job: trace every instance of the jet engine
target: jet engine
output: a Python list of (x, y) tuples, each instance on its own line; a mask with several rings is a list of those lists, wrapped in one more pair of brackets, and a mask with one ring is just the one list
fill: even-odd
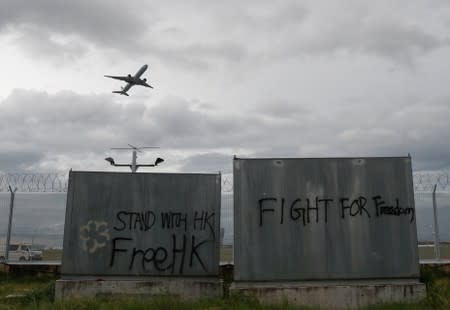
[(128, 74), (128, 77), (131, 78), (132, 77), (131, 74)]

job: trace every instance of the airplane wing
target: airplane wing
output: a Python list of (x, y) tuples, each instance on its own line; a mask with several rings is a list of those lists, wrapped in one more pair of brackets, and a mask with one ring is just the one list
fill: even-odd
[(128, 76), (116, 76), (104, 75), (104, 77), (115, 79), (123, 81), (130, 83), (131, 81), (130, 82), (130, 77)]

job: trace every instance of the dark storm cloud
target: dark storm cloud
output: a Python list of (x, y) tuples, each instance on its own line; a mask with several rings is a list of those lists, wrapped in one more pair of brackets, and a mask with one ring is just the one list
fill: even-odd
[[(279, 2), (267, 1), (225, 2), (197, 1), (190, 3), (171, 2), (154, 4), (145, 1), (117, 2), (102, 0), (93, 1), (5, 0), (0, 3), (0, 32), (14, 34), (14, 39), (24, 50), (32, 55), (71, 60), (81, 56), (91, 47), (97, 51), (118, 51), (129, 57), (153, 57), (166, 65), (181, 66), (196, 70), (207, 70), (229, 65), (240, 66), (244, 64), (262, 65), (267, 62), (282, 62), (288, 58), (301, 58), (305, 56), (332, 55), (342, 51), (352, 54), (372, 55), (403, 64), (412, 65), (415, 57), (449, 44), (447, 31), (436, 32), (428, 23), (412, 23), (407, 19), (408, 9), (404, 13), (392, 4), (373, 5), (354, 2), (337, 4), (308, 1), (287, 1)], [(434, 6), (418, 8), (413, 12), (419, 16), (422, 9), (433, 12)], [(449, 28), (436, 19), (441, 28)]]
[(406, 156), (409, 152), (413, 159), (414, 168), (418, 170), (429, 169), (450, 169), (450, 144), (446, 142), (450, 140), (450, 133), (448, 125), (448, 120), (450, 116), (450, 97), (441, 97), (415, 98), (410, 96), (397, 104), (390, 101), (380, 101), (366, 97), (365, 103), (361, 102), (360, 107), (342, 108), (334, 115), (334, 120), (328, 123), (330, 135), (334, 131), (334, 139), (324, 139), (329, 143), (324, 152), (331, 155), (336, 154), (342, 156), (351, 154), (365, 156)]
[(212, 42), (205, 41), (203, 42), (197, 42), (182, 44), (169, 44), (162, 42), (158, 44), (154, 42), (148, 42), (142, 47), (140, 51), (133, 51), (141, 54), (143, 52), (154, 57), (168, 65), (203, 71), (212, 69), (219, 66), (239, 62), (247, 57), (247, 51), (240, 45), (236, 43), (228, 41)]
[(138, 7), (121, 2), (114, 2), (103, 0), (88, 1), (90, 0), (68, 1), (38, 0), (33, 1), (21, 0), (4, 0), (0, 2), (0, 29), (7, 30), (15, 30), (21, 26), (32, 26), (33, 28), (52, 33), (56, 33), (68, 35), (78, 35), (93, 41), (104, 43), (109, 45), (113, 44), (129, 44), (135, 40), (140, 34), (146, 24), (136, 13)]
[[(130, 142), (140, 145), (159, 145), (167, 152), (175, 151), (179, 154), (193, 154), (184, 159), (180, 158), (166, 165), (177, 165), (184, 171), (218, 171), (229, 172), (231, 155), (244, 156), (285, 157), (388, 156), (405, 156), (411, 152), (415, 169), (441, 169), (450, 168), (450, 133), (447, 126), (450, 115), (450, 98), (408, 98), (399, 103), (396, 111), (390, 111), (391, 102), (385, 102), (367, 97), (357, 106), (341, 105), (328, 113), (316, 110), (306, 110), (300, 105), (296, 106), (284, 99), (262, 104), (263, 110), (276, 110), (270, 117), (244, 109), (237, 113), (228, 113), (214, 109), (200, 109), (198, 103), (175, 97), (169, 97), (150, 107), (139, 103), (120, 104), (112, 102), (109, 95), (85, 96), (70, 92), (62, 92), (50, 95), (44, 92), (16, 90), (0, 104), (0, 148), (11, 152), (3, 152), (0, 170), (21, 170), (51, 167), (48, 163), (54, 161), (81, 162), (85, 158), (101, 158), (110, 147), (125, 145)], [(244, 154), (226, 154), (227, 150), (243, 150)], [(296, 116), (292, 119), (286, 119), (286, 112)]]
[[(146, 1), (122, 2), (115, 2), (99, 0), (95, 1), (63, 1), (41, 0), (32, 1), (18, 0), (8, 0), (0, 2), (0, 33), (8, 33), (13, 35), (13, 42), (19, 44), (23, 51), (35, 57), (40, 56), (62, 60), (73, 60), (85, 54), (90, 47), (101, 49), (105, 48), (118, 51), (129, 57), (153, 56), (168, 64), (204, 70), (209, 68), (217, 62), (235, 62), (245, 56), (245, 50), (237, 43), (225, 40), (209, 40), (205, 38), (186, 42), (182, 40), (186, 34), (185, 30), (177, 27), (160, 28), (158, 22), (165, 20), (158, 8), (150, 5)], [(176, 39), (175, 43), (165, 42), (171, 39)]]
[(151, 107), (136, 103), (124, 105), (113, 103), (109, 95), (93, 95), (85, 96), (67, 91), (50, 95), (45, 92), (16, 90), (0, 104), (0, 145), (4, 149), (11, 149), (11, 145), (27, 154), (31, 146), (33, 152), (45, 157), (60, 155), (68, 158), (84, 156), (89, 153), (102, 153), (112, 146), (125, 145), (131, 141), (139, 145), (162, 145), (165, 149), (184, 150), (227, 148), (235, 146), (246, 147), (267, 145), (273, 136), (291, 127), (280, 123), (266, 124), (264, 120), (250, 113), (244, 113), (237, 116), (208, 109), (204, 110), (198, 109), (196, 104), (180, 98), (170, 97)]
[[(41, 154), (56, 152), (70, 155), (71, 152), (100, 152), (111, 146), (117, 141), (126, 141), (128, 134), (122, 128), (129, 126), (139, 127), (145, 120), (143, 114), (146, 109), (143, 105), (135, 104), (126, 106), (110, 103), (108, 96), (82, 96), (68, 91), (50, 95), (44, 92), (16, 90), (0, 104), (0, 135), (3, 140), (0, 144), (4, 146), (17, 143), (21, 145), (21, 149), (26, 149), (28, 145)], [(151, 124), (145, 126), (150, 130), (147, 134), (148, 139), (152, 139)]]
[(294, 158), (299, 157), (300, 152), (302, 147), (301, 143), (299, 144), (292, 140), (291, 143), (285, 143), (281, 145), (276, 146), (270, 143), (268, 143), (265, 147), (260, 150), (256, 152), (251, 153), (248, 157), (257, 158), (272, 158), (270, 157), (279, 158)]
[[(150, 108), (138, 103), (124, 105), (113, 103), (109, 95), (93, 95), (85, 96), (67, 91), (50, 95), (45, 92), (16, 90), (0, 104), (0, 149), (16, 149), (26, 155), (35, 154), (48, 158), (60, 155), (67, 159), (84, 157), (91, 153), (101, 154), (113, 146), (125, 145), (131, 142), (141, 145), (162, 145), (170, 149), (191, 149), (203, 146), (214, 147), (220, 144), (229, 144), (235, 135), (231, 132), (238, 127), (237, 122), (231, 116), (225, 118), (211, 115), (206, 112), (193, 110), (193, 104), (179, 98), (167, 98), (158, 105)], [(26, 166), (24, 161), (22, 165), (16, 164), (15, 169), (22, 169)]]
[(29, 165), (39, 161), (44, 158), (43, 154), (35, 152), (32, 150), (23, 150), (19, 151), (0, 151), (0, 164), (1, 162), (0, 171), (6, 173), (16, 172), (21, 170), (25, 168)]
[(22, 48), (36, 58), (45, 58), (50, 56), (58, 65), (64, 65), (68, 63), (72, 63), (80, 57), (84, 56), (86, 51), (85, 47), (77, 40), (72, 38), (63, 42), (52, 39), (51, 33), (35, 27), (28, 25), (19, 27), (20, 31), (17, 31), (15, 38), (15, 42), (19, 44)]
[(268, 117), (274, 117), (284, 121), (297, 115), (303, 114), (308, 114), (312, 112), (311, 110), (304, 105), (299, 104), (291, 102), (284, 100), (275, 101), (261, 102), (258, 106), (251, 109), (251, 113), (259, 114)]
[(225, 154), (213, 152), (211, 153), (206, 153), (194, 155), (189, 157), (183, 161), (182, 166), (180, 170), (186, 172), (195, 172), (216, 173), (220, 171), (222, 173), (232, 173), (232, 164), (233, 156), (229, 154)]
[(309, 10), (305, 5), (301, 4), (297, 1), (290, 3), (287, 1), (281, 3), (258, 1), (255, 2), (235, 3), (226, 7), (217, 6), (214, 14), (216, 14), (222, 30), (226, 31), (227, 28), (232, 30), (258, 32), (277, 32), (285, 30), (291, 30), (302, 25), (302, 24), (308, 16)]
[(70, 63), (87, 53), (91, 46), (96, 48), (103, 47), (127, 51), (134, 51), (141, 48), (142, 37), (154, 19), (143, 20), (137, 12), (137, 6), (131, 6), (123, 2), (114, 2), (101, 0), (91, 1), (84, 0), (76, 1), (64, 1), (42, 0), (31, 1), (19, 0), (0, 1), (0, 34), (12, 34), (11, 42), (18, 45), (24, 53), (34, 58), (39, 57), (56, 61), (58, 65)]
[(411, 63), (414, 57), (434, 49), (447, 45), (448, 43), (446, 38), (441, 38), (425, 31), (417, 26), (406, 25), (391, 23), (381, 23), (377, 23), (347, 24), (338, 26), (334, 28), (326, 30), (321, 34), (316, 37), (305, 40), (301, 40), (291, 47), (292, 55), (298, 55), (298, 53), (334, 53), (340, 51), (356, 52), (362, 54), (370, 54), (394, 60), (401, 63)]
[(260, 4), (256, 2), (246, 3), (235, 8), (223, 8), (223, 12), (215, 12), (218, 17), (216, 23), (223, 32), (240, 38), (240, 42), (248, 51), (248, 57), (260, 63), (286, 60), (286, 57), (302, 59), (307, 56), (335, 55), (340, 52), (356, 55), (370, 55), (390, 60), (397, 63), (411, 65), (416, 57), (449, 44), (448, 26), (443, 18), (434, 13), (445, 6), (448, 10), (450, 3), (419, 6), (412, 5), (407, 8), (388, 2), (383, 2), (379, 4), (363, 3), (356, 1), (343, 2), (297, 1), (293, 2), (285, 1)]
[[(164, 138), (165, 144), (173, 148), (196, 149), (200, 148), (237, 147), (264, 147), (269, 144), (275, 146), (286, 143), (284, 138), (289, 131), (304, 130), (312, 121), (309, 114), (301, 114), (305, 109), (301, 106), (295, 107), (283, 100), (279, 101), (277, 107), (270, 103), (266, 105), (268, 109), (277, 110), (277, 113), (267, 112), (269, 113), (257, 112), (243, 108), (237, 114), (236, 111), (212, 110), (207, 109), (203, 110), (194, 109), (195, 104), (182, 98), (171, 97), (162, 100), (160, 104), (152, 108), (152, 122)], [(286, 119), (286, 110), (293, 115), (297, 115), (295, 119), (290, 120)]]

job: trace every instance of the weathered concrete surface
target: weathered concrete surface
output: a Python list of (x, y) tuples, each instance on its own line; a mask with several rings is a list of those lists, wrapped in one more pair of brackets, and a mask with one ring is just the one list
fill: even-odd
[(62, 279), (56, 282), (55, 298), (59, 299), (80, 296), (95, 296), (105, 294), (135, 294), (152, 295), (167, 294), (178, 295), (184, 298), (213, 297), (222, 295), (222, 284), (218, 277), (219, 270), (220, 220), (220, 199), (221, 185), (220, 174), (129, 173), (77, 172), (72, 171), (69, 176), (62, 265)]
[[(39, 276), (43, 275), (47, 275), (50, 273), (57, 275), (61, 273), (61, 263), (56, 261), (38, 261), (34, 262), (32, 261), (30, 262), (11, 262), (3, 264), (0, 264), (0, 271), (4, 271), (8, 273), (15, 274), (23, 274)], [(1, 266), (5, 266), (2, 269)]]
[(62, 263), (62, 279), (70, 279), (74, 276), (136, 276), (200, 277), (217, 276), (219, 271), (220, 218), (220, 174), (129, 173), (91, 172), (72, 171), (69, 177)]
[(55, 299), (59, 300), (67, 298), (90, 297), (109, 295), (140, 295), (147, 296), (170, 295), (177, 296), (183, 299), (189, 299), (223, 297), (223, 288), (222, 281), (217, 278), (153, 278), (140, 280), (134, 279), (102, 279), (104, 280), (88, 279), (57, 280), (55, 287)]
[(234, 163), (234, 199), (235, 251), (234, 256), (236, 281), (281, 281), (359, 279), (398, 279), (419, 277), (419, 267), (414, 197), (411, 163), (410, 157), (381, 158), (245, 159), (235, 158)]
[(236, 282), (231, 285), (230, 289), (230, 293), (240, 293), (256, 297), (260, 302), (268, 304), (281, 304), (287, 302), (295, 305), (316, 306), (325, 309), (357, 309), (365, 306), (377, 304), (398, 302), (405, 303), (411, 303), (419, 301), (426, 297), (426, 290), (425, 285), (414, 279), (412, 280), (372, 281), (346, 281), (332, 282), (328, 281), (314, 282)]

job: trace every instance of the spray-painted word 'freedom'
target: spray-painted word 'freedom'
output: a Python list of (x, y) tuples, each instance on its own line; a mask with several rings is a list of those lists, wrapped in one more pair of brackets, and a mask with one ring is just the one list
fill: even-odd
[(396, 199), (394, 204), (384, 201), (380, 194), (369, 199), (362, 196), (354, 199), (346, 197), (337, 199), (315, 197), (314, 199), (306, 198), (296, 198), (290, 201), (285, 198), (267, 197), (258, 200), (259, 216), (259, 226), (263, 226), (265, 219), (271, 214), (279, 219), (279, 223), (282, 224), (287, 220), (296, 221), (301, 221), (304, 226), (312, 222), (318, 223), (320, 219), (327, 223), (329, 215), (329, 208), (337, 208), (341, 219), (345, 219), (349, 217), (365, 217), (369, 218), (387, 216), (409, 216), (410, 223), (414, 223), (415, 215), (414, 208), (407, 206), (401, 206), (399, 199)]

